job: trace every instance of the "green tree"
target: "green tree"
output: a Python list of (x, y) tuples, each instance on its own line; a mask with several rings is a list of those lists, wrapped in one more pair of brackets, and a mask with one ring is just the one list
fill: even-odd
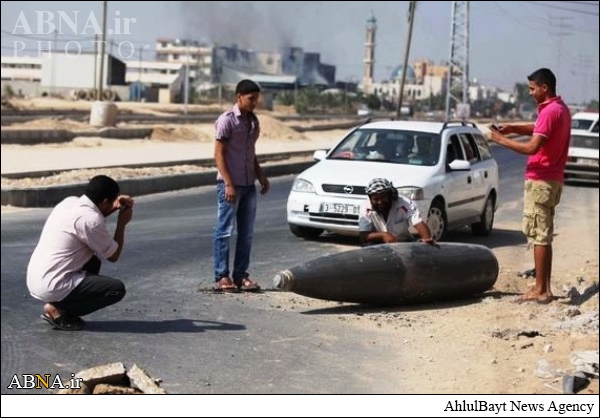
[(10, 98), (15, 96), (14, 90), (10, 84), (6, 84), (4, 87), (2, 95), (3, 97)]
[(380, 99), (376, 94), (371, 94), (369, 95), (368, 95), (363, 98), (363, 102), (369, 109), (374, 110), (378, 110), (382, 107), (382, 103)]
[(592, 111), (598, 112), (599, 108), (599, 104), (598, 100), (592, 100), (587, 104), (586, 109)]

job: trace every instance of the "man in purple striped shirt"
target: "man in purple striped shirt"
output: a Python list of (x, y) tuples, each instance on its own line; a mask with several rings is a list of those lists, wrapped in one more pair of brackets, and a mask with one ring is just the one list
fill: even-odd
[[(256, 211), (256, 190), (255, 183), (257, 178), (261, 186), (261, 195), (269, 191), (269, 182), (262, 170), (255, 153), (255, 146), (260, 133), (259, 121), (254, 112), (260, 93), (260, 87), (252, 80), (241, 80), (236, 87), (236, 104), (229, 110), (220, 115), (216, 123), (215, 160), (218, 171), (217, 182), (218, 209), (216, 226), (214, 230), (213, 243), (215, 290), (227, 292), (241, 291), (260, 291), (260, 286), (250, 278), (248, 272)], [(229, 260), (230, 238), (237, 221), (237, 237), (232, 275), (229, 269)]]

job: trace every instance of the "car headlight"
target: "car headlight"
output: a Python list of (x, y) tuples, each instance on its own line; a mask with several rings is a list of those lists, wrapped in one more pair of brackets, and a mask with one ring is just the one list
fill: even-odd
[(292, 191), (298, 192), (315, 193), (314, 187), (313, 186), (310, 182), (300, 178), (297, 178), (294, 182), (292, 186)]
[(424, 191), (422, 188), (414, 187), (406, 187), (402, 188), (397, 188), (399, 194), (412, 200), (423, 200), (424, 198)]

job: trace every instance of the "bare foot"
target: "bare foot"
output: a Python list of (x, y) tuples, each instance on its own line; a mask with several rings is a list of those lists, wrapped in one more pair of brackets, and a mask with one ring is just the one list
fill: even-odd
[(515, 302), (518, 303), (535, 302), (541, 304), (547, 304), (553, 301), (554, 299), (553, 295), (548, 293), (537, 293), (530, 291), (517, 298)]
[(62, 316), (62, 311), (61, 311), (52, 304), (50, 303), (46, 303), (44, 307), (44, 313), (54, 319), (58, 318), (61, 314)]

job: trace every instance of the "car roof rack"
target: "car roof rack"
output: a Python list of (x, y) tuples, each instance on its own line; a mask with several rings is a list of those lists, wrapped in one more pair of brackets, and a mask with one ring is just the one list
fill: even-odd
[(448, 126), (448, 125), (453, 124), (453, 125), (458, 124), (461, 126), (469, 126), (475, 128), (476, 128), (476, 124), (475, 123), (471, 121), (457, 120), (448, 120), (450, 121), (445, 121), (440, 132), (440, 133), (444, 131)]

